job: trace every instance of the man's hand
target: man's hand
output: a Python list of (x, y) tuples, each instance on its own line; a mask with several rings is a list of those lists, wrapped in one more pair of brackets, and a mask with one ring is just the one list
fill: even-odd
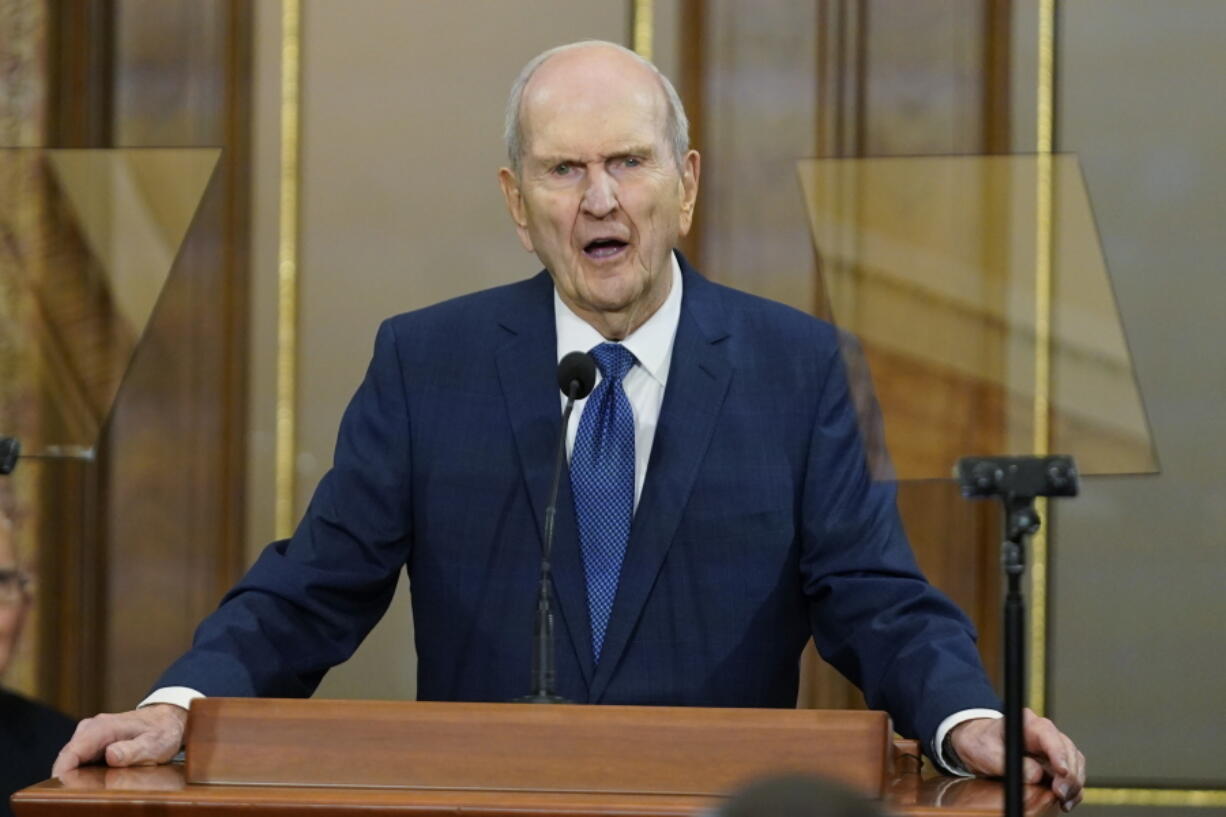
[(101, 714), (80, 722), (72, 738), (59, 754), (52, 768), (52, 776), (57, 777), (84, 764), (105, 760), (107, 765), (117, 767), (158, 764), (168, 762), (176, 755), (181, 747), (187, 719), (187, 710), (171, 704), (155, 704), (133, 711), (116, 714)]
[[(1072, 741), (1049, 720), (1038, 716), (1028, 708), (1024, 710), (1023, 746), (1026, 754), (1023, 759), (1023, 777), (1026, 782), (1037, 784), (1047, 779), (1065, 811), (1070, 810), (1081, 801), (1085, 777), (1085, 758)], [(950, 733), (951, 745), (969, 772), (984, 776), (1004, 776), (1005, 765), (1004, 719), (975, 719), (959, 724)]]

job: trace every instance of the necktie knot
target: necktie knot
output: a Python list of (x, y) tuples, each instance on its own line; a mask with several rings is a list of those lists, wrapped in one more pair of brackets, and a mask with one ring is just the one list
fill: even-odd
[(636, 362), (634, 355), (625, 347), (619, 343), (605, 342), (593, 348), (590, 352), (596, 363), (603, 377), (610, 380), (622, 380)]

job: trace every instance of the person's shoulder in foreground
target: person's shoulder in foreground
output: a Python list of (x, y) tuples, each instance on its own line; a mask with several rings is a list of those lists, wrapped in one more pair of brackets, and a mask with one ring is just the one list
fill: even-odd
[[(8, 797), (16, 791), (48, 777), (60, 746), (71, 738), (75, 724), (70, 718), (45, 705), (0, 687), (0, 815), (8, 814)], [(4, 675), (18, 649), (26, 616), (31, 606), (30, 579), (21, 567), (12, 524), (4, 512), (0, 510), (0, 678)]]
[(732, 794), (710, 813), (709, 817), (885, 817), (887, 813), (875, 802), (863, 795), (835, 782), (807, 775), (793, 774), (764, 778), (746, 785)]
[(12, 793), (47, 778), (59, 750), (71, 737), (76, 724), (72, 719), (50, 707), (0, 687), (0, 815), (8, 813), (8, 798)]

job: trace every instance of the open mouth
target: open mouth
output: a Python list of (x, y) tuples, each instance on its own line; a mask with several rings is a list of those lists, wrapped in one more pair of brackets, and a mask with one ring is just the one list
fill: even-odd
[(597, 260), (601, 260), (617, 256), (628, 246), (627, 242), (610, 238), (602, 238), (591, 241), (583, 247), (583, 252), (588, 257)]

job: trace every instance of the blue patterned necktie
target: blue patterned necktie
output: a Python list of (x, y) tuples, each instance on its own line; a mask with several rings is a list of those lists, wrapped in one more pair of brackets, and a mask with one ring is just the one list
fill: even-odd
[(635, 456), (635, 433), (633, 412), (621, 381), (636, 362), (632, 353), (620, 344), (603, 342), (590, 352), (602, 374), (602, 380), (587, 399), (577, 431), (570, 463), (570, 478), (578, 523), (580, 546), (586, 577), (594, 660), (598, 663), (629, 538), (634, 502)]

